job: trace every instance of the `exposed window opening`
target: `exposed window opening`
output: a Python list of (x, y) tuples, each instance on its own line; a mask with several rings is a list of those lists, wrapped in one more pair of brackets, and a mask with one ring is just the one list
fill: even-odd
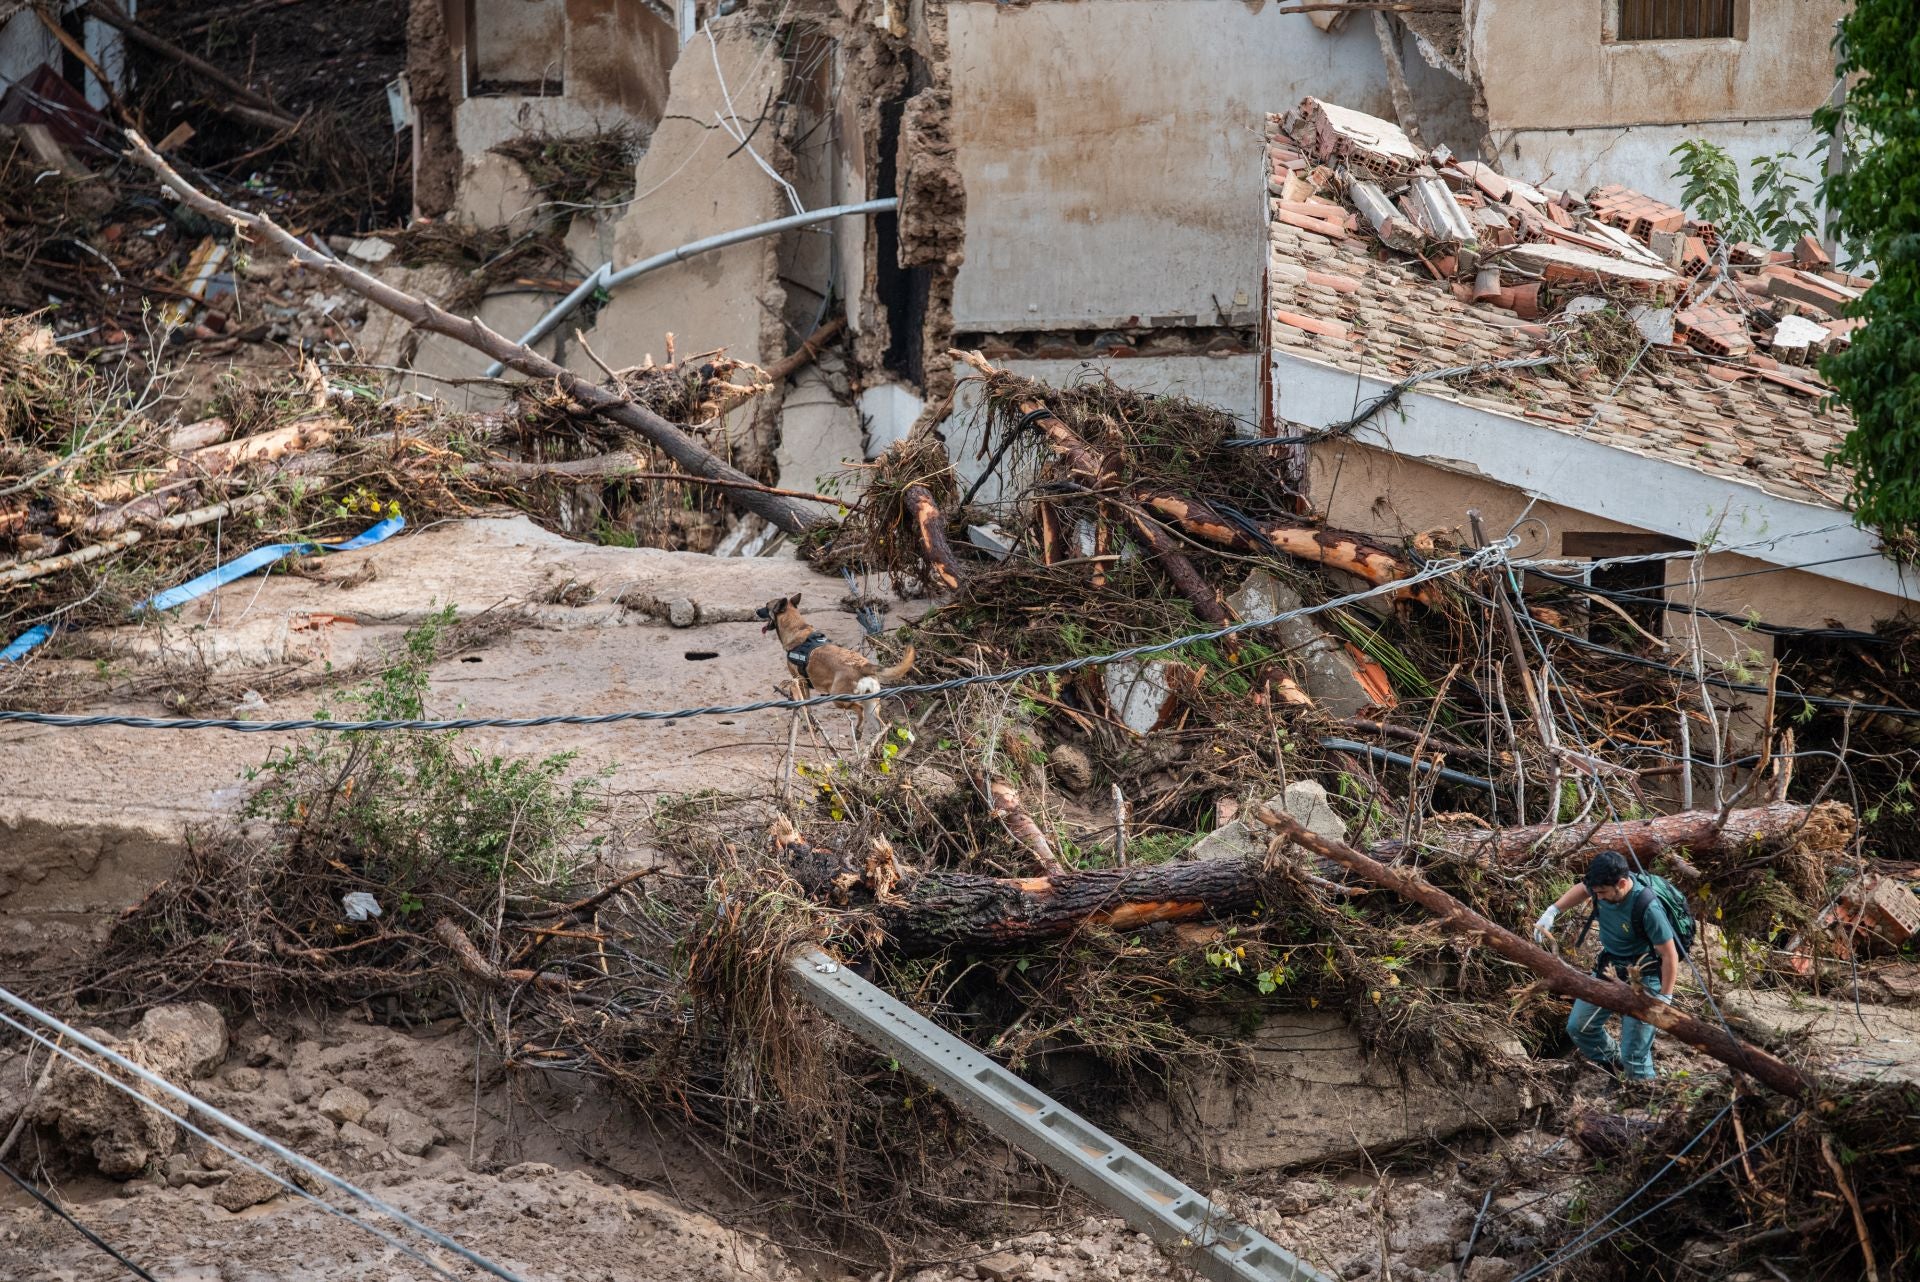
[(483, 661), (480, 656), (467, 656), (458, 660), (462, 663), (479, 663)]
[(469, 96), (529, 95), (558, 96), (564, 93), (563, 67), (566, 36), (566, 0), (467, 0), (467, 40), (466, 57)]
[[(88, 82), (85, 65), (73, 50), (63, 44), (61, 54), (61, 78), (71, 87), (83, 94), (87, 92)], [(84, 48), (86, 36), (84, 12), (76, 8), (60, 14), (59, 24), (63, 31)]]
[[(1594, 566), (1586, 570), (1586, 581), (1609, 603), (1591, 603), (1587, 613), (1589, 639), (1635, 651), (1647, 644), (1643, 633), (1660, 638), (1664, 633), (1667, 560), (1649, 560)], [(1629, 532), (1563, 532), (1561, 555), (1602, 560), (1683, 551), (1691, 545), (1662, 535)]]
[(1738, 0), (1619, 0), (1616, 40), (1625, 41), (1692, 39), (1727, 39), (1736, 37)]
[[(874, 216), (876, 264), (875, 293), (888, 312), (889, 342), (883, 357), (883, 366), (918, 388), (925, 388), (924, 330), (930, 299), (933, 272), (927, 266), (901, 267), (899, 261), (899, 230), (897, 213), (887, 212)], [(899, 181), (897, 155), (906, 99), (923, 87), (928, 77), (918, 57), (910, 57), (908, 82), (900, 96), (882, 103), (874, 195), (896, 195)]]
[(684, 658), (689, 661), (704, 661), (719, 658), (718, 652), (699, 650), (691, 650), (684, 653)]

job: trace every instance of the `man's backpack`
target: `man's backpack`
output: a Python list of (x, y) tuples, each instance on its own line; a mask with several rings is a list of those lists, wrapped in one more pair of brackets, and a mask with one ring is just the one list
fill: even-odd
[[(1663, 877), (1651, 873), (1641, 874), (1630, 902), (1632, 921), (1637, 932), (1644, 938), (1646, 934), (1645, 918), (1650, 905), (1657, 899), (1665, 910), (1674, 930), (1677, 953), (1682, 960), (1688, 958), (1696, 936), (1696, 924), (1683, 892)], [(1583, 944), (1594, 919), (1591, 910), (1575, 945)], [(1600, 965), (1605, 966), (1605, 956), (1600, 959)]]
[(1688, 959), (1696, 934), (1696, 925), (1683, 892), (1663, 877), (1644, 873), (1644, 880), (1637, 888), (1631, 901), (1632, 919), (1636, 930), (1645, 938), (1645, 914), (1656, 897), (1665, 910), (1674, 929), (1677, 952), (1681, 959)]

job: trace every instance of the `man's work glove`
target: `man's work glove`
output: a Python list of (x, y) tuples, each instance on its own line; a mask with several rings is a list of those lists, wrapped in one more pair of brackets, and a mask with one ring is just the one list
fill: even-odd
[(1538, 917), (1533, 928), (1533, 937), (1536, 943), (1543, 945), (1549, 943), (1549, 935), (1557, 919), (1559, 910), (1557, 906), (1551, 905)]

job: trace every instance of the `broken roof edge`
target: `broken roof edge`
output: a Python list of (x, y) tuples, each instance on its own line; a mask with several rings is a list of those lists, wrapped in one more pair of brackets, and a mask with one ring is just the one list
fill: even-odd
[[(1842, 509), (1777, 495), (1754, 483), (1698, 470), (1668, 458), (1638, 453), (1598, 440), (1427, 392), (1409, 390), (1391, 420), (1369, 422), (1352, 433), (1357, 444), (1508, 487), (1539, 500), (1697, 545), (1718, 527), (1711, 552), (1728, 552), (1920, 604), (1920, 584), (1907, 581), (1901, 565), (1881, 553), (1878, 535), (1855, 525)], [(1335, 422), (1350, 416), (1355, 403), (1385, 393), (1395, 381), (1278, 349), (1270, 353), (1275, 412), (1297, 423)], [(1551, 432), (1557, 448), (1548, 453), (1539, 449), (1542, 431)], [(1594, 501), (1594, 495), (1605, 495), (1604, 511)]]

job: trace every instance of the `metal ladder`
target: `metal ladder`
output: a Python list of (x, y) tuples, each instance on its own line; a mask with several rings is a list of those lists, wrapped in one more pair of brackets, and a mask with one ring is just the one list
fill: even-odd
[(938, 1087), (1001, 1138), (1037, 1158), (1102, 1205), (1163, 1244), (1215, 1282), (1334, 1282), (1331, 1278), (1251, 1228), (1224, 1216), (1202, 1195), (957, 1038), (814, 948), (798, 952), (790, 964), (807, 997), (832, 1019)]

